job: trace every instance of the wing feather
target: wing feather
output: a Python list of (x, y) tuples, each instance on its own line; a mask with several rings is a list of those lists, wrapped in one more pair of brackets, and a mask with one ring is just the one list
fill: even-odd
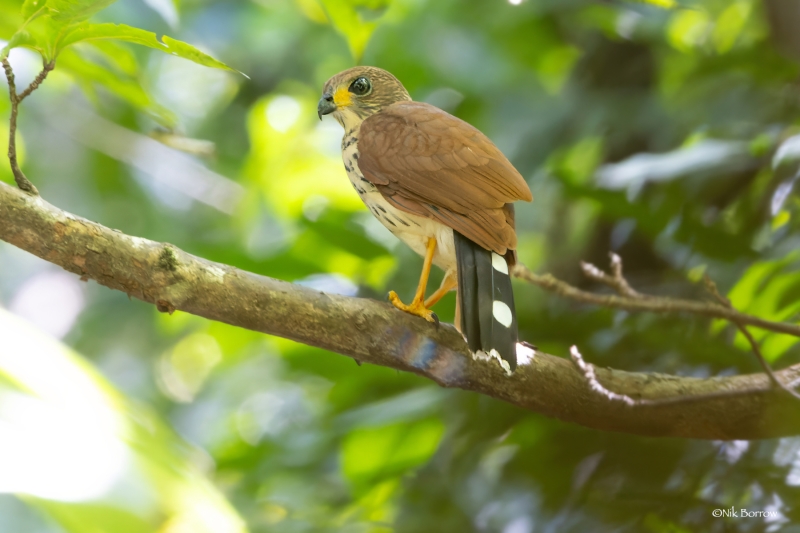
[(384, 197), (399, 209), (438, 220), (485, 248), (503, 254), (517, 247), (513, 216), (509, 217), (507, 205), (518, 200), (530, 201), (532, 197), (526, 182), (495, 145), (478, 130), (467, 123), (431, 105), (417, 102), (400, 102), (388, 106), (364, 121), (359, 132), (359, 167), (365, 178), (376, 186)]

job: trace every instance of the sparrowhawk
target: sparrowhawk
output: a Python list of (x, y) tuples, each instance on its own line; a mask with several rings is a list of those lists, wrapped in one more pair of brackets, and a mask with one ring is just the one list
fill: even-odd
[[(359, 66), (341, 72), (326, 81), (318, 107), (319, 118), (330, 113), (343, 126), (345, 131), (341, 146), (345, 169), (354, 188), (373, 215), (396, 236), (425, 259), (415, 298), (406, 306), (392, 290), (388, 297), (395, 307), (431, 321), (438, 320), (430, 308), (452, 289), (457, 287), (456, 325), (465, 336), (472, 352), (482, 351), (506, 361), (510, 371), (516, 367), (517, 325), (509, 271), (516, 261), (517, 238), (515, 231), (513, 202), (519, 200), (532, 201), (530, 189), (520, 174), (494, 144), (476, 128), (432, 105), (413, 101), (401, 82), (387, 71), (375, 67)], [(441, 286), (426, 300), (425, 292), (432, 263), (446, 271)]]

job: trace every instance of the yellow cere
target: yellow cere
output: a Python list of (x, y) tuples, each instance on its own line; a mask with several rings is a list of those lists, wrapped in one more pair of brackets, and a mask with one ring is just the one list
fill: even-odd
[(351, 98), (351, 94), (347, 87), (341, 87), (336, 90), (334, 97), (334, 103), (339, 107), (346, 107), (352, 104)]

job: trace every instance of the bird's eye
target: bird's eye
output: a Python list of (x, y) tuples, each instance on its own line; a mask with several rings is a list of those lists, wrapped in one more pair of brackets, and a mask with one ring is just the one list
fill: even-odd
[(353, 81), (349, 88), (349, 91), (357, 95), (365, 95), (370, 91), (372, 87), (370, 82), (368, 78), (363, 77), (359, 77)]

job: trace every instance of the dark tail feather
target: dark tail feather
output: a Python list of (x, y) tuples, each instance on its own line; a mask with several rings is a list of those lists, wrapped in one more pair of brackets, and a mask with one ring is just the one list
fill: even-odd
[(455, 231), (454, 236), (458, 269), (458, 290), (461, 315), (461, 330), (467, 339), (469, 347), (473, 352), (481, 350), (488, 354), (493, 350), (508, 363), (512, 372), (516, 367), (516, 344), (518, 340), (518, 332), (511, 281), (507, 262), (505, 258), (485, 249)]

